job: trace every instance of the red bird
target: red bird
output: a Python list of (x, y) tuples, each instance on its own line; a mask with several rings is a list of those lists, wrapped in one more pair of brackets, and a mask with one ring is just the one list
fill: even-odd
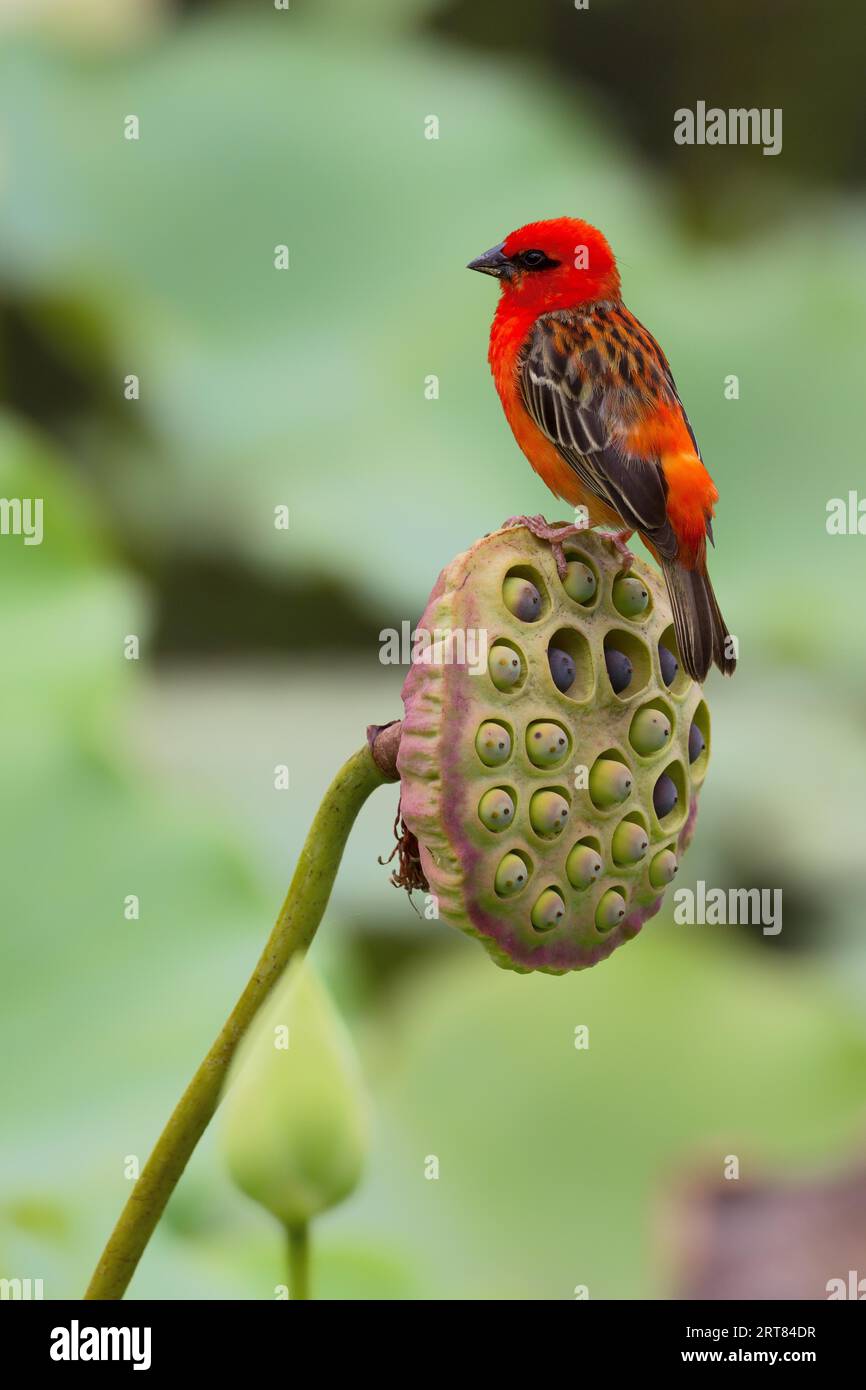
[[(614, 539), (630, 560), (623, 542), (636, 530), (662, 566), (672, 606), (679, 653), (688, 673), (702, 682), (713, 662), (727, 675), (736, 667), (733, 648), (706, 569), (706, 538), (712, 539), (711, 519), (718, 494), (704, 463), (665, 356), (655, 339), (623, 304), (616, 258), (602, 233), (581, 219), (563, 218), (527, 224), (470, 264), (468, 268), (498, 277), (502, 291), (490, 334), (489, 361), (508, 422), (530, 464), (557, 496), (587, 509), (590, 525), (614, 526), (621, 533)], [(549, 540), (558, 533), (538, 519), (520, 518)]]

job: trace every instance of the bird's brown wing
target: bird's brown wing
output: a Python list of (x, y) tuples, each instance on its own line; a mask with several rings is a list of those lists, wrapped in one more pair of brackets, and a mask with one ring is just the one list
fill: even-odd
[[(611, 421), (637, 419), (646, 408), (647, 373), (654, 372), (665, 387), (668, 382), (661, 366), (642, 341), (629, 341), (629, 326), (603, 305), (586, 312), (572, 311), (546, 315), (537, 320), (521, 354), (519, 370), (522, 399), (532, 419), (553, 444), (587, 490), (613, 509), (629, 528), (639, 531), (661, 555), (671, 558), (677, 553), (677, 540), (667, 514), (667, 483), (659, 460), (628, 457), (618, 447)], [(648, 345), (655, 342), (643, 329)]]

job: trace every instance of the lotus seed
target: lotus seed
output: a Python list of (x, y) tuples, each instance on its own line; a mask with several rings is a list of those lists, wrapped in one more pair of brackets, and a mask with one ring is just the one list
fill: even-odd
[(614, 648), (605, 648), (605, 663), (612, 688), (615, 694), (619, 694), (629, 686), (633, 673), (632, 663), (624, 653)]
[(530, 807), (530, 824), (537, 834), (545, 838), (551, 838), (559, 835), (563, 830), (569, 815), (569, 804), (563, 796), (551, 790), (537, 791), (531, 798)]
[(612, 595), (614, 605), (621, 614), (627, 618), (635, 618), (644, 612), (648, 604), (648, 591), (641, 581), (631, 576), (622, 576), (615, 581), (613, 586)]
[(662, 851), (655, 856), (651, 862), (649, 870), (649, 879), (653, 887), (663, 888), (673, 880), (678, 868), (677, 858), (673, 850), (667, 849)]
[(568, 653), (558, 647), (549, 647), (548, 652), (548, 657), (552, 678), (558, 690), (565, 694), (570, 689), (574, 682), (576, 674), (576, 668), (574, 660)]
[(512, 896), (519, 892), (526, 883), (528, 878), (528, 872), (524, 860), (518, 855), (514, 853), (508, 853), (501, 861), (496, 872), (494, 885), (496, 893), (503, 897)]
[(495, 831), (504, 830), (512, 822), (515, 808), (511, 795), (503, 789), (497, 788), (488, 791), (483, 795), (479, 804), (478, 813), (483, 824), (489, 829)]
[(662, 677), (666, 686), (670, 687), (675, 679), (679, 668), (679, 664), (673, 653), (666, 646), (659, 644), (659, 658)]
[(522, 673), (522, 664), (518, 653), (510, 647), (502, 643), (495, 643), (491, 649), (488, 664), (489, 672), (494, 685), (499, 690), (508, 690), (513, 688), (520, 680)]
[(653, 707), (645, 707), (636, 714), (630, 725), (629, 740), (639, 754), (647, 756), (663, 748), (671, 736), (671, 725), (666, 716)]
[(546, 768), (555, 766), (564, 760), (568, 753), (569, 743), (568, 737), (562, 727), (552, 722), (538, 721), (531, 724), (528, 729), (526, 739), (528, 757), (535, 767)]
[(501, 765), (507, 761), (511, 753), (511, 735), (505, 727), (495, 722), (485, 722), (479, 729), (476, 736), (475, 745), (476, 751), (482, 763), (490, 767)]
[(617, 828), (612, 839), (612, 853), (615, 864), (626, 865), (638, 863), (645, 856), (649, 843), (647, 833), (641, 825), (628, 821), (623, 821)]
[(666, 773), (662, 773), (656, 782), (653, 791), (653, 806), (660, 821), (671, 812), (678, 802), (678, 794), (676, 786), (671, 777)]
[(705, 740), (701, 731), (697, 724), (693, 722), (690, 727), (688, 745), (688, 754), (690, 764), (695, 762), (702, 754), (706, 746)]
[(575, 888), (581, 890), (586, 888), (600, 876), (603, 866), (597, 850), (591, 846), (583, 843), (577, 843), (570, 852), (566, 861), (566, 873), (570, 883)]
[(516, 576), (508, 576), (503, 586), (503, 599), (506, 606), (513, 615), (523, 621), (532, 622), (537, 620), (541, 613), (541, 595), (536, 585), (527, 579)]
[(603, 895), (596, 909), (595, 922), (597, 929), (602, 932), (608, 931), (622, 921), (625, 916), (626, 910), (625, 901), (622, 895), (615, 889), (608, 889)]
[(536, 930), (541, 931), (550, 930), (559, 924), (565, 915), (565, 904), (560, 894), (553, 889), (547, 889), (539, 897), (532, 909), (531, 916), (531, 921)]
[(573, 600), (582, 605), (588, 604), (595, 594), (597, 585), (594, 573), (586, 564), (576, 560), (568, 562), (563, 583), (564, 590)]
[(626, 800), (632, 788), (632, 775), (628, 767), (617, 760), (606, 758), (598, 758), (594, 764), (589, 774), (589, 791), (592, 802), (601, 810), (620, 803)]

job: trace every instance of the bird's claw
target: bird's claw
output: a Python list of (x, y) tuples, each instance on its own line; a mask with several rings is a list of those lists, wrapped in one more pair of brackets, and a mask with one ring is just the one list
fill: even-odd
[(541, 515), (512, 517), (503, 522), (502, 529), (512, 527), (523, 526), (539, 539), (550, 544), (560, 579), (565, 578), (567, 563), (562, 547), (564, 542), (580, 534), (589, 528), (588, 518), (580, 522), (551, 524)]
[(611, 543), (623, 561), (623, 569), (630, 569), (635, 560), (635, 555), (628, 547), (626, 543), (633, 534), (633, 530), (627, 529), (619, 532), (609, 533), (606, 537)]

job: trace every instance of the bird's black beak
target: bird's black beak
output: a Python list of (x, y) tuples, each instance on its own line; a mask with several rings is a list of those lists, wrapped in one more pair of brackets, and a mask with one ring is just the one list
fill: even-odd
[(513, 269), (512, 263), (503, 251), (504, 243), (500, 243), (469, 263), (467, 268), (499, 278), (508, 277)]

